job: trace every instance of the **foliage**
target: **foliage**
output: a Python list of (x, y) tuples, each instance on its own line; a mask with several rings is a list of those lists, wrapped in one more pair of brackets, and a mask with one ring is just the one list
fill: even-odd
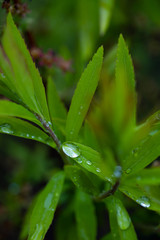
[[(132, 60), (122, 34), (120, 35), (116, 52), (115, 78), (107, 81), (103, 77), (104, 70), (103, 63), (103, 46), (99, 47), (82, 74), (75, 90), (68, 113), (58, 94), (52, 76), (47, 77), (47, 92), (45, 88), (38, 70), (35, 65), (22, 37), (13, 20), (10, 12), (7, 17), (7, 24), (2, 39), (2, 46), (0, 50), (0, 93), (10, 100), (0, 100), (0, 132), (7, 134), (38, 141), (55, 149), (63, 160), (63, 167), (54, 168), (51, 178), (39, 195), (30, 209), (24, 225), (25, 231), (21, 236), (23, 240), (27, 235), (29, 240), (43, 240), (53, 220), (56, 207), (60, 212), (60, 218), (57, 222), (56, 235), (58, 240), (75, 238), (81, 240), (92, 240), (97, 239), (97, 231), (96, 204), (103, 202), (103, 210), (108, 210), (110, 225), (110, 230), (102, 239), (131, 239), (136, 240), (137, 236), (129, 214), (126, 209), (125, 203), (131, 199), (144, 208), (160, 213), (160, 198), (159, 183), (160, 167), (149, 166), (160, 154), (159, 145), (160, 141), (159, 112), (154, 114), (141, 124), (137, 124), (136, 115), (136, 103), (135, 80)], [(82, 20), (87, 21), (85, 18), (94, 16), (86, 15), (84, 19), (80, 18), (80, 25), (82, 60), (89, 58), (94, 47), (89, 48), (85, 43), (97, 33), (93, 32), (87, 36), (87, 29), (82, 29)], [(104, 34), (108, 26), (107, 7), (112, 8), (113, 1), (101, 1), (101, 6), (103, 13), (103, 18), (100, 22), (100, 33)], [(98, 88), (99, 100), (97, 105), (90, 106), (92, 99), (96, 91), (102, 69), (102, 74), (99, 88), (104, 87), (101, 93)], [(78, 1), (81, 15), (85, 6), (93, 8), (93, 12), (97, 10), (96, 6), (90, 1)], [(58, 231), (67, 224), (67, 236)], [(60, 211), (65, 204), (67, 211)], [(66, 193), (73, 190), (71, 197)]]

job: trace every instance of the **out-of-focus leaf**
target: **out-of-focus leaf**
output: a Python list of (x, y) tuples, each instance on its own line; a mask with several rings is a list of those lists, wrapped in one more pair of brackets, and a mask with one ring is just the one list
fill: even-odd
[(115, 113), (114, 122), (116, 131), (121, 131), (123, 126), (123, 128), (136, 126), (135, 125), (136, 120), (135, 111), (136, 104), (135, 89), (134, 72), (131, 58), (129, 54), (128, 49), (122, 36), (123, 35), (120, 35), (117, 52), (116, 72), (115, 87), (115, 100), (114, 98), (115, 106), (114, 104), (115, 110), (114, 108)]
[(83, 130), (83, 144), (88, 146), (98, 151), (99, 149), (100, 151), (100, 148), (97, 140), (93, 130), (90, 125), (88, 121), (85, 121), (84, 127)]
[(66, 174), (79, 189), (89, 194), (96, 195), (94, 196), (98, 195), (99, 191), (97, 188), (97, 187), (90, 179), (82, 169), (76, 166), (65, 166), (65, 172)]
[(144, 168), (157, 158), (160, 154), (160, 131), (153, 133), (144, 139), (144, 141), (141, 141), (139, 145), (134, 146), (134, 150), (133, 148), (128, 155), (124, 160), (122, 163), (123, 165), (124, 174), (133, 174), (139, 171)]
[(90, 63), (89, 63), (87, 67), (83, 73), (75, 91), (68, 114), (67, 118), (66, 129), (66, 134), (67, 140), (74, 140), (76, 139), (83, 122), (88, 110), (89, 106), (98, 84), (103, 57), (103, 47), (100, 47)]
[[(27, 49), (24, 41), (14, 23), (11, 15), (9, 12), (7, 19), (7, 26), (4, 34), (2, 40), (3, 47), (7, 56), (9, 59), (13, 70), (12, 79), (12, 83), (15, 87), (18, 93), (27, 105), (44, 117), (46, 121), (50, 121), (47, 105), (44, 87), (40, 76), (38, 70), (37, 70)], [(6, 71), (4, 73), (6, 76)]]
[(121, 187), (120, 185), (120, 190), (126, 195), (132, 199), (140, 205), (145, 208), (159, 212), (160, 212), (160, 186), (144, 186), (136, 184), (136, 186), (134, 182), (131, 183), (126, 181), (125, 183), (122, 183)]
[(113, 240), (112, 234), (110, 233), (106, 235), (102, 238), (100, 239), (103, 240)]
[[(59, 215), (58, 220), (56, 222), (55, 231), (56, 239), (59, 240), (65, 240), (78, 239), (78, 235), (76, 225), (74, 213), (74, 207), (73, 200), (66, 208), (62, 210), (62, 211)], [(62, 230), (63, 228), (63, 232)]]
[(96, 219), (94, 206), (90, 196), (82, 192), (78, 191), (77, 192), (76, 196), (75, 209), (75, 213), (76, 217), (79, 240), (96, 240), (97, 228), (97, 224)]
[(111, 16), (114, 3), (114, 0), (100, 0), (100, 14), (99, 12), (100, 18), (100, 35), (104, 35), (108, 27), (110, 22), (110, 18)]
[(98, 14), (99, 6), (99, 1), (97, 0), (91, 1), (93, 0), (78, 0), (77, 3), (77, 18), (79, 30), (79, 35), (80, 53), (82, 56), (82, 58), (84, 61), (88, 60), (93, 52), (94, 52), (95, 44), (98, 38), (99, 32), (99, 12)]
[(47, 144), (52, 147), (54, 148), (56, 147), (55, 144), (51, 138), (44, 132), (40, 129), (27, 122), (17, 118), (10, 117), (4, 116), (6, 117), (0, 117), (0, 133), (3, 133), (12, 135), (16, 136), (30, 139), (34, 140)]
[(47, 185), (44, 189), (40, 194), (37, 201), (32, 213), (30, 221), (29, 240), (43, 240), (48, 229), (53, 219), (54, 215), (58, 202), (61, 193), (64, 180), (64, 173), (62, 172), (57, 172), (51, 179)]
[(20, 105), (10, 101), (4, 100), (0, 100), (0, 116), (6, 117), (4, 116), (16, 117), (28, 120), (35, 123), (41, 127), (42, 127), (41, 123), (38, 121), (34, 115), (35, 114), (33, 114)]
[(144, 169), (138, 173), (127, 177), (127, 180), (126, 178), (122, 181), (126, 182), (124, 181), (130, 182), (136, 184), (134, 183), (141, 185), (150, 185), (148, 186), (155, 185), (153, 186), (158, 185), (160, 185), (160, 167), (153, 167), (155, 168)]
[(105, 200), (109, 212), (110, 224), (112, 235), (112, 239), (117, 240), (129, 240), (127, 239), (133, 240), (137, 240), (137, 237), (133, 226), (130, 218), (120, 199), (117, 198), (113, 196), (111, 196)]
[(105, 180), (112, 181), (111, 174), (112, 176), (112, 172), (108, 167), (105, 161), (102, 159), (100, 154), (96, 151), (87, 146), (78, 143), (72, 142), (64, 142), (62, 146), (63, 151), (66, 155), (70, 157), (75, 161), (81, 166), (90, 172), (94, 173), (95, 174), (101, 178)]

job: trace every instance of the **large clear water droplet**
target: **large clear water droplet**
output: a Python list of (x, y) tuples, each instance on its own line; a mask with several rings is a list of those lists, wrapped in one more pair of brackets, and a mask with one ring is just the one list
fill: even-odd
[(150, 200), (147, 198), (149, 197), (143, 196), (136, 200), (137, 204), (138, 203), (143, 207), (147, 208), (150, 207)]
[(87, 165), (92, 165), (92, 162), (88, 160), (87, 162), (86, 160)]
[(124, 207), (119, 205), (118, 207), (117, 205), (117, 221), (119, 226), (122, 230), (126, 230), (130, 225), (131, 221), (129, 216), (127, 212)]
[(0, 130), (4, 133), (13, 134), (14, 131), (13, 130), (11, 125), (7, 123), (3, 123), (5, 124), (0, 125)]
[(49, 193), (44, 202), (44, 208), (49, 209), (52, 202), (53, 194)]
[(62, 146), (62, 149), (64, 153), (68, 156), (72, 158), (75, 158), (81, 155), (80, 154), (78, 147), (76, 145), (68, 143), (64, 143)]

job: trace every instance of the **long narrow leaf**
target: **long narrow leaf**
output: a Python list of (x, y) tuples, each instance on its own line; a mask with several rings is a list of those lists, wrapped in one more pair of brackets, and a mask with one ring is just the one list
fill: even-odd
[(88, 65), (81, 77), (80, 81), (79, 81), (73, 97), (67, 118), (66, 129), (66, 134), (67, 140), (74, 140), (76, 139), (83, 122), (88, 110), (91, 101), (96, 89), (99, 80), (100, 72), (102, 64), (103, 56), (103, 49), (104, 48), (100, 47), (97, 52), (94, 56), (92, 60)]
[(76, 196), (75, 209), (75, 213), (76, 217), (79, 240), (87, 240), (85, 239), (92, 240), (96, 240), (96, 231), (97, 226), (95, 212), (94, 206), (90, 197), (90, 196), (82, 192), (78, 191)]
[(31, 217), (30, 223), (29, 240), (43, 240), (48, 229), (53, 219), (54, 215), (58, 202), (61, 193), (64, 180), (64, 173), (62, 172), (57, 172), (51, 179), (47, 185), (44, 189), (40, 194), (33, 210)]

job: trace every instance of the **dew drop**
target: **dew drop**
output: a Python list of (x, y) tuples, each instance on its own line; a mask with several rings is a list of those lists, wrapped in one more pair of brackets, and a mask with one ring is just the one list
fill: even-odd
[(80, 153), (77, 146), (73, 144), (68, 143), (64, 143), (62, 146), (62, 149), (64, 153), (68, 156), (72, 158), (76, 158), (76, 157), (80, 156)]
[(4, 133), (13, 134), (14, 132), (10, 124), (5, 123), (1, 125), (0, 126), (0, 130)]
[(129, 216), (127, 212), (123, 206), (118, 205), (117, 208), (117, 221), (119, 226), (122, 230), (126, 230), (130, 225), (131, 221)]
[(96, 168), (96, 172), (100, 173), (101, 172), (100, 168)]
[(133, 156), (136, 157), (138, 156), (138, 152), (139, 148), (138, 147), (132, 150), (132, 152)]
[(131, 169), (129, 168), (125, 171), (127, 174), (131, 173)]
[(77, 158), (77, 161), (76, 159), (77, 163), (81, 164), (82, 163), (82, 159), (81, 158)]
[(147, 208), (150, 207), (150, 203), (149, 199), (145, 196), (143, 196), (136, 200), (137, 204), (138, 203), (143, 207)]
[(90, 161), (86, 161), (87, 165), (92, 165), (92, 162)]
[(27, 134), (26, 133), (26, 137), (29, 137), (31, 135)]

